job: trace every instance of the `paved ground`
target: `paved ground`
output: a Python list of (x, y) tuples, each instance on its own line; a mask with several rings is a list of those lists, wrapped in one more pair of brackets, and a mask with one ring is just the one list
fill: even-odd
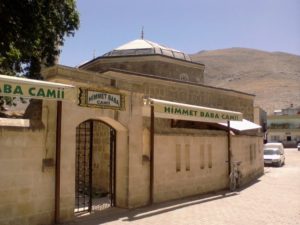
[(242, 225), (300, 225), (300, 152), (295, 149), (286, 149), (286, 164), (283, 168), (269, 167), (265, 167), (265, 174), (255, 182), (249, 186), (235, 193), (221, 192), (214, 195), (201, 196), (159, 204), (134, 210), (124, 210), (113, 208), (104, 212), (78, 218), (67, 225), (95, 225), (102, 224), (117, 225), (121, 224), (162, 225)]

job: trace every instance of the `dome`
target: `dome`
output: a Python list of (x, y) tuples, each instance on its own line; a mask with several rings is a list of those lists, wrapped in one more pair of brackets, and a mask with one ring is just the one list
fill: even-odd
[(103, 55), (103, 57), (121, 56), (144, 55), (151, 55), (155, 54), (159, 55), (163, 55), (174, 58), (189, 61), (191, 61), (191, 58), (186, 54), (177, 50), (169, 48), (166, 47), (150, 41), (143, 39), (137, 39), (133, 41), (132, 41), (117, 48)]

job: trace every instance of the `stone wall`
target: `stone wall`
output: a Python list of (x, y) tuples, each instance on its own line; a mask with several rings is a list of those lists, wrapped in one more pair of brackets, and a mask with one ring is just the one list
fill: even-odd
[(187, 62), (163, 56), (139, 56), (137, 57), (108, 57), (100, 58), (95, 62), (90, 65), (85, 65), (81, 68), (88, 70), (97, 72), (101, 72), (106, 71), (110, 69), (119, 69), (137, 73), (146, 74), (163, 77), (171, 79), (187, 81), (195, 83), (203, 83), (204, 77), (203, 78), (204, 69), (204, 65), (196, 63)]
[[(117, 145), (116, 146), (116, 156), (117, 160), (116, 165), (116, 205), (119, 207), (128, 207), (128, 195), (129, 169), (128, 160), (129, 156), (128, 131), (119, 121), (122, 121), (123, 124), (127, 124), (127, 120), (129, 115), (129, 111), (124, 111), (118, 112), (113, 110), (83, 107), (78, 106), (74, 103), (64, 102), (62, 108), (62, 131), (61, 147), (63, 150), (61, 156), (61, 184), (60, 213), (62, 222), (70, 220), (74, 217), (75, 193), (75, 167), (76, 131), (76, 127), (83, 122), (89, 120), (93, 120), (106, 123), (116, 130)], [(108, 184), (107, 182), (102, 183), (99, 179), (99, 183), (97, 183), (95, 176), (100, 176), (100, 174), (106, 176), (108, 175), (108, 168), (101, 171), (102, 166), (107, 167), (107, 160), (109, 147), (108, 144), (108, 129), (106, 125), (104, 130), (100, 127), (97, 128), (98, 125), (103, 127), (103, 123), (94, 122), (95, 127), (94, 134), (94, 146), (95, 152), (93, 165), (95, 170), (94, 179), (93, 181), (100, 185), (104, 188), (106, 188)], [(100, 153), (106, 154), (106, 158), (101, 159)], [(104, 151), (97, 151), (104, 147)], [(104, 160), (106, 163), (102, 164)]]
[[(110, 75), (116, 80), (117, 88), (134, 92), (143, 93), (144, 98), (153, 98), (201, 106), (221, 109), (235, 111), (243, 113), (243, 118), (253, 121), (254, 117), (254, 111), (253, 106), (254, 96), (242, 93), (236, 91), (209, 87), (207, 86), (185, 83), (142, 77), (135, 77), (134, 75), (122, 74), (117, 74), (113, 72), (107, 72), (106, 77)], [(125, 78), (127, 82), (123, 82)]]
[[(109, 87), (113, 79), (115, 82), (114, 88), (130, 92), (134, 92), (142, 94), (146, 98), (148, 97), (190, 104), (227, 110), (237, 111), (243, 113), (243, 117), (248, 120), (253, 121), (254, 119), (254, 107), (253, 109), (254, 96), (252, 95), (232, 90), (211, 87), (203, 85), (184, 83), (161, 79), (157, 79), (125, 73), (121, 73), (110, 71), (103, 74), (95, 73), (89, 71), (77, 70), (61, 67), (53, 67), (43, 72), (44, 76), (55, 80), (64, 82), (75, 85), (81, 84), (87, 80), (91, 80), (90, 87)], [(59, 73), (60, 79), (56, 78)]]
[(210, 89), (202, 86), (184, 85), (179, 85), (165, 84), (162, 82), (151, 82), (143, 85), (144, 91), (145, 96), (160, 99), (201, 106), (235, 111), (243, 113), (243, 118), (253, 121), (253, 99), (249, 98), (244, 98), (233, 92), (231, 93), (226, 92), (219, 89)]
[(241, 161), (240, 169), (242, 174), (242, 184), (246, 184), (253, 181), (257, 177), (262, 175), (264, 170), (263, 151), (263, 136), (254, 136), (238, 135), (236, 136), (232, 136), (232, 155), (233, 153), (232, 161)]
[[(200, 194), (227, 189), (229, 184), (228, 171), (228, 152), (227, 148), (228, 140), (225, 131), (223, 134), (191, 135), (155, 135), (154, 172), (154, 202), (160, 202)], [(232, 161), (242, 161), (240, 168), (242, 175), (242, 186), (263, 174), (262, 137), (235, 136), (230, 139), (232, 139)]]
[(96, 196), (100, 196), (109, 192), (110, 182), (110, 128), (105, 124), (98, 121), (94, 121), (93, 142), (93, 191)]
[[(253, 106), (254, 96), (242, 94), (234, 91), (210, 87), (203, 85), (184, 84), (177, 82), (168, 81), (160, 79), (153, 79), (142, 76), (135, 77), (130, 71), (157, 76), (164, 78), (187, 81), (197, 84), (203, 84), (203, 77), (204, 65), (198, 65), (188, 62), (176, 62), (179, 60), (164, 59), (165, 57), (156, 56), (140, 57), (122, 57), (102, 58), (88, 65), (81, 67), (84, 69), (99, 72), (103, 72), (113, 68), (125, 70), (129, 72), (129, 74), (124, 73), (114, 76), (118, 88), (125, 89), (134, 89), (134, 91), (143, 92), (145, 96), (155, 98), (203, 106), (235, 111), (242, 112), (245, 119), (252, 121), (254, 120), (254, 110)], [(108, 72), (104, 74), (107, 78), (112, 74), (117, 74), (113, 72)], [(133, 83), (130, 78), (123, 82), (124, 77), (134, 77)], [(190, 79), (184, 79), (186, 74)]]
[[(225, 161), (227, 157), (226, 142), (226, 135), (216, 136), (208, 136), (162, 135), (155, 135), (154, 180), (154, 201), (159, 202), (209, 192), (226, 188), (228, 182), (227, 177), (227, 165)], [(163, 145), (159, 144), (163, 141)]]
[(42, 110), (42, 123), (44, 128), (38, 129), (15, 127), (0, 127), (0, 200), (0, 224), (5, 225), (17, 224), (28, 225), (43, 224), (45, 225), (54, 223), (55, 183), (55, 173), (56, 113), (56, 104), (44, 104)]

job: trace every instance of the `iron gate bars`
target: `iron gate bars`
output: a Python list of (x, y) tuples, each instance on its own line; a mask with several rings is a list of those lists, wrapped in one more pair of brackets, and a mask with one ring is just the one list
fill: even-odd
[(76, 168), (75, 191), (75, 213), (80, 212), (91, 211), (92, 207), (92, 163), (93, 131), (93, 121), (89, 120), (82, 123), (76, 128)]
[[(93, 194), (93, 157), (94, 135), (98, 133), (93, 129), (97, 129), (97, 123), (103, 123), (99, 121), (89, 120), (80, 124), (76, 129), (76, 154), (75, 189), (75, 213), (90, 212), (93, 210), (92, 200)], [(109, 129), (109, 155), (109, 195), (110, 207), (115, 206), (115, 199), (116, 187), (115, 183), (116, 171), (115, 165), (116, 157), (116, 132), (113, 128), (108, 125)], [(103, 205), (103, 207), (97, 207), (100, 208), (108, 208)]]

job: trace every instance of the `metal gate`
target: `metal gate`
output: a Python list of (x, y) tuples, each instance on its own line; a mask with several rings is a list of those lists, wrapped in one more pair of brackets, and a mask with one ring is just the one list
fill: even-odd
[[(94, 123), (102, 123), (98, 121), (89, 120), (80, 124), (76, 129), (76, 160), (75, 183), (75, 213), (91, 212), (93, 208), (93, 204), (92, 200), (93, 194), (92, 186), (93, 182), (93, 155)], [(109, 175), (110, 183), (110, 200), (110, 206), (114, 206), (115, 200), (115, 146), (116, 137), (114, 129), (110, 128), (110, 177)]]
[(111, 197), (110, 202), (111, 206), (115, 206), (115, 192), (116, 184), (115, 186), (116, 168), (115, 164), (116, 160), (116, 134), (115, 130), (111, 128), (110, 131), (110, 189)]

